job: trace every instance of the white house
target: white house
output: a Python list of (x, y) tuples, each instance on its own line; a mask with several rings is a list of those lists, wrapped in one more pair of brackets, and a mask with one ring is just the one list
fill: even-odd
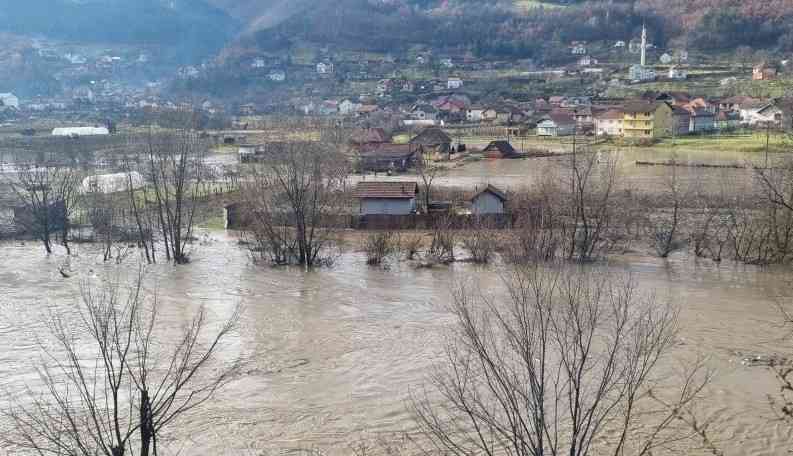
[(0, 102), (2, 106), (16, 109), (19, 109), (19, 98), (12, 93), (0, 93)]
[(319, 74), (323, 75), (328, 74), (332, 74), (334, 71), (334, 67), (333, 63), (327, 62), (319, 62), (316, 66), (316, 72)]
[(571, 51), (573, 55), (584, 55), (588, 52), (587, 51), (586, 47), (582, 44), (576, 44), (572, 46), (572, 51)]
[(744, 125), (753, 126), (767, 124), (778, 123), (783, 115), (782, 110), (772, 102), (768, 101), (764, 102), (748, 103), (740, 106), (740, 114), (741, 120)]
[(576, 122), (572, 115), (560, 113), (552, 113), (543, 118), (537, 125), (537, 136), (551, 137), (560, 136), (568, 136), (573, 134), (575, 130)]
[(623, 48), (623, 50), (626, 46), (626, 45), (625, 41), (620, 40), (616, 42), (614, 46), (616, 48)]
[(461, 78), (449, 78), (447, 82), (447, 89), (458, 89), (462, 88), (464, 84)]
[(101, 136), (109, 134), (109, 130), (104, 127), (61, 127), (57, 128), (54, 128), (52, 132), (52, 136), (72, 137), (87, 136)]
[(660, 56), (659, 60), (662, 64), (666, 65), (670, 64), (673, 60), (673, 56), (667, 53), (665, 53)]
[(654, 81), (657, 77), (655, 70), (651, 68), (638, 64), (636, 64), (630, 67), (629, 76), (630, 80), (634, 82), (641, 82)]
[(470, 107), (466, 112), (466, 120), (470, 122), (480, 122), (484, 119), (485, 108), (479, 107)]
[(266, 64), (265, 60), (262, 58), (256, 58), (252, 61), (251, 66), (252, 68), (259, 69), (263, 68), (267, 65)]
[(353, 102), (348, 99), (346, 99), (339, 103), (338, 108), (339, 114), (344, 115), (351, 115), (357, 112), (361, 105)]
[(621, 137), (623, 133), (623, 127), (624, 113), (619, 109), (611, 109), (594, 115), (594, 125), (596, 135), (601, 136)]
[(581, 66), (587, 66), (596, 65), (598, 64), (598, 60), (588, 55), (583, 55), (578, 61), (578, 65)]
[(683, 80), (687, 79), (687, 72), (684, 70), (676, 66), (671, 66), (668, 72), (668, 75), (669, 79), (678, 80)]
[(273, 70), (269, 73), (268, 77), (271, 81), (282, 82), (286, 80), (286, 74), (284, 70)]
[(444, 58), (439, 61), (440, 65), (445, 68), (452, 68), (455, 66), (451, 58)]

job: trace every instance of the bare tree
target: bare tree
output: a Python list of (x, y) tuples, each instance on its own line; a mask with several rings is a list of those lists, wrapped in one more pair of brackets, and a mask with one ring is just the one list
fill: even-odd
[(421, 180), (421, 190), (424, 202), (424, 209), (425, 213), (429, 212), (430, 205), (432, 201), (432, 197), (434, 189), (435, 180), (443, 174), (444, 168), (432, 162), (422, 153), (416, 168), (418, 175)]
[[(193, 235), (194, 224), (202, 195), (201, 184), (206, 180), (208, 171), (205, 162), (207, 145), (203, 142), (199, 134), (193, 131), (180, 130), (174, 133), (158, 134), (150, 133), (140, 162), (141, 172), (146, 178), (148, 186), (143, 194), (146, 201), (153, 200), (152, 206), (155, 210), (166, 258), (177, 264), (184, 264), (190, 261), (187, 251), (187, 247)], [(133, 200), (132, 204), (139, 204)]]
[(650, 224), (653, 246), (660, 257), (665, 258), (675, 251), (682, 247), (682, 243), (679, 239), (681, 230), (684, 224), (684, 215), (685, 205), (690, 204), (692, 194), (689, 187), (678, 179), (677, 166), (671, 166), (665, 180), (665, 190), (662, 196), (658, 210), (654, 217), (650, 217)]
[(462, 285), (454, 292), (452, 310), (456, 320), (456, 335), (447, 346), (445, 362), (430, 379), (430, 387), (423, 395), (414, 395), (413, 408), (419, 425), (429, 441), (440, 453), (458, 455), (483, 454), (542, 455), (649, 455), (662, 445), (697, 436), (691, 428), (678, 426), (681, 415), (696, 416), (691, 407), (711, 377), (698, 363), (674, 389), (666, 389), (661, 363), (674, 347), (678, 316), (673, 308), (639, 296), (633, 282), (616, 280), (574, 266), (570, 269), (520, 268), (507, 280), (507, 298), (497, 299), (476, 291), (476, 285)]
[(568, 203), (572, 218), (572, 226), (567, 230), (569, 239), (568, 252), (568, 258), (584, 261), (592, 260), (599, 252), (608, 248), (608, 240), (607, 236), (611, 221), (613, 196), (616, 179), (616, 160), (612, 157), (602, 159), (600, 154), (587, 151), (581, 152), (576, 151), (571, 155), (570, 168), (571, 175), (569, 184)]
[(345, 157), (334, 148), (318, 143), (285, 143), (262, 162), (251, 167), (249, 179), (242, 187), (243, 200), (246, 205), (253, 225), (251, 231), (258, 247), (268, 252), (276, 263), (295, 263), (306, 266), (314, 266), (323, 260), (323, 255), (335, 239), (333, 228), (338, 225), (334, 217), (340, 215), (347, 202), (345, 192), (348, 167)]
[(225, 363), (216, 359), (221, 342), (236, 329), (238, 310), (213, 334), (209, 334), (210, 322), (205, 309), (201, 308), (174, 341), (159, 339), (169, 331), (159, 328), (158, 300), (146, 296), (143, 287), (143, 276), (141, 273), (128, 288), (117, 278), (100, 285), (82, 283), (77, 322), (55, 315), (50, 324), (53, 340), (41, 343), (44, 358), (38, 368), (43, 387), (43, 391), (27, 385), (25, 394), (8, 398), (13, 405), (3, 412), (13, 427), (2, 439), (18, 453), (91, 456), (158, 455), (163, 432), (188, 411), (202, 405), (236, 373), (237, 363)]
[(74, 212), (82, 175), (79, 170), (68, 166), (50, 165), (35, 166), (22, 164), (18, 166), (10, 183), (11, 188), (22, 203), (21, 211), (17, 215), (17, 222), (41, 241), (47, 254), (51, 254), (53, 238), (59, 235), (62, 245), (66, 248), (67, 253), (71, 254), (69, 243), (70, 219)]

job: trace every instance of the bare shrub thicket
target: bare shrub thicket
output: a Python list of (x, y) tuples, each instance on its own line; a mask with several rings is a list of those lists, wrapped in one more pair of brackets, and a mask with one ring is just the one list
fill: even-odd
[(399, 247), (406, 260), (414, 260), (422, 250), (424, 244), (423, 235), (406, 233), (400, 236)]
[(269, 257), (272, 262), (279, 264), (293, 263), (309, 267), (317, 265), (329, 258), (328, 253), (335, 243), (337, 237), (333, 217), (343, 213), (348, 201), (344, 190), (348, 167), (345, 157), (332, 147), (318, 143), (285, 143), (259, 163), (250, 168), (248, 178), (242, 186), (242, 198), (252, 222), (250, 233), (254, 240), (252, 244), (261, 257)]
[(454, 229), (452, 220), (448, 217), (440, 217), (435, 220), (430, 245), (424, 255), (424, 262), (430, 265), (435, 264), (448, 264), (456, 261), (455, 251), (458, 238), (458, 234)]
[(9, 395), (7, 399), (10, 404), (3, 412), (10, 426), (0, 438), (14, 454), (96, 456), (153, 455), (166, 454), (166, 430), (171, 429), (183, 415), (212, 399), (215, 392), (230, 380), (237, 370), (238, 362), (218, 359), (218, 350), (237, 327), (238, 311), (216, 327), (203, 307), (187, 323), (181, 334), (175, 334), (160, 327), (160, 311), (157, 299), (145, 294), (142, 274), (130, 285), (115, 277), (102, 284), (83, 283), (78, 303), (79, 317), (72, 321), (61, 315), (53, 316), (49, 325), (53, 339), (41, 343), (42, 361), (37, 367), (44, 387), (27, 386), (23, 392)]
[(671, 253), (684, 247), (686, 238), (685, 231), (686, 216), (693, 199), (694, 189), (679, 179), (676, 166), (670, 166), (664, 180), (664, 189), (660, 196), (660, 201), (650, 219), (651, 242), (658, 256), (664, 258), (668, 257)]
[(390, 257), (399, 251), (400, 244), (400, 240), (396, 233), (388, 231), (379, 231), (368, 234), (364, 242), (364, 248), (367, 258), (367, 265), (381, 265)]
[(486, 264), (492, 261), (494, 255), (497, 251), (501, 242), (500, 230), (491, 223), (483, 219), (475, 218), (470, 225), (461, 236), (463, 246), (470, 256), (470, 260), (475, 263)]
[(515, 218), (513, 229), (506, 233), (502, 246), (502, 257), (508, 262), (514, 264), (529, 264), (540, 261), (549, 261), (555, 259), (563, 252), (568, 252), (564, 247), (567, 237), (565, 231), (568, 222), (563, 214), (561, 191), (558, 181), (552, 174), (544, 173), (545, 179), (540, 180), (535, 186), (513, 193), (510, 202)]
[(664, 366), (677, 340), (677, 310), (638, 293), (632, 281), (591, 272), (575, 267), (535, 267), (516, 270), (506, 282), (506, 296), (496, 297), (479, 292), (475, 284), (460, 285), (454, 293), (451, 309), (456, 319), (455, 332), (446, 349), (446, 356), (422, 394), (413, 394), (412, 407), (421, 430), (438, 453), (466, 456), (473, 454), (554, 455), (650, 455), (667, 445), (698, 436), (707, 423), (697, 419), (695, 404), (711, 376), (700, 361), (686, 369), (678, 383)]

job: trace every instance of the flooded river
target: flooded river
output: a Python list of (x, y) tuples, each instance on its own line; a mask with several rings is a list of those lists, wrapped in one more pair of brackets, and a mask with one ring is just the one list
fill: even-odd
[[(182, 453), (196, 456), (277, 454), (297, 450), (318, 450), (328, 454), (348, 454), (355, 442), (414, 428), (405, 404), (411, 390), (420, 387), (432, 365), (438, 361), (452, 320), (446, 309), (455, 280), (478, 280), (485, 291), (501, 292), (499, 267), (480, 268), (466, 263), (430, 270), (416, 270), (405, 264), (388, 269), (366, 267), (362, 253), (344, 253), (333, 268), (313, 272), (254, 267), (229, 233), (211, 232), (211, 241), (195, 248), (194, 262), (187, 266), (154, 265), (148, 269), (148, 278), (155, 283), (163, 303), (165, 324), (176, 333), (200, 304), (205, 304), (217, 321), (228, 316), (238, 301), (244, 305), (240, 334), (223, 349), (225, 358), (241, 357), (247, 362), (243, 373), (206, 405), (183, 420), (176, 433)], [(774, 302), (793, 296), (793, 286), (787, 271), (699, 261), (683, 256), (666, 261), (644, 257), (619, 257), (609, 267), (633, 273), (643, 291), (679, 304), (682, 310), (681, 355), (705, 353), (718, 373), (703, 412), (704, 418), (719, 418), (710, 431), (727, 455), (783, 455), (793, 446), (790, 429), (774, 421), (767, 397), (777, 386), (765, 368), (742, 366), (742, 357), (757, 354), (790, 353)], [(38, 244), (0, 243), (3, 261), (0, 265), (0, 373), (7, 387), (15, 388), (38, 381), (33, 368), (39, 353), (33, 337), (47, 311), (72, 312), (80, 278), (109, 273), (114, 267), (101, 264), (101, 256), (89, 246), (78, 246), (79, 257), (71, 261), (76, 276), (65, 280), (57, 271), (64, 258), (59, 254), (47, 259)]]

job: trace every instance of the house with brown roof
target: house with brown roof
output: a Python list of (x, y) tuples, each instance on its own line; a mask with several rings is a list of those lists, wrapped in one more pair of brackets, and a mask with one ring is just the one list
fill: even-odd
[(755, 66), (753, 69), (752, 79), (758, 81), (769, 80), (773, 80), (777, 79), (777, 68), (774, 67), (765, 63)]
[(350, 136), (350, 143), (354, 145), (363, 145), (389, 143), (391, 139), (387, 132), (382, 128), (361, 128), (353, 131)]
[(682, 136), (690, 133), (691, 123), (691, 112), (688, 110), (678, 106), (674, 106), (672, 109), (672, 118), (673, 134), (676, 136)]
[(359, 201), (360, 205), (359, 214), (364, 215), (408, 215), (416, 213), (419, 188), (417, 182), (381, 181), (359, 182), (353, 194)]
[(508, 158), (515, 158), (521, 156), (508, 141), (499, 140), (491, 142), (488, 146), (484, 148), (482, 152), (485, 157), (497, 159)]
[(450, 154), (451, 150), (452, 138), (440, 128), (431, 127), (426, 129), (410, 140), (410, 144), (416, 146), (420, 146), (424, 154), (430, 155), (433, 159), (440, 159)]
[(359, 154), (359, 168), (361, 172), (371, 171), (376, 172), (403, 172), (414, 166), (422, 149), (411, 144), (369, 143), (361, 146)]

